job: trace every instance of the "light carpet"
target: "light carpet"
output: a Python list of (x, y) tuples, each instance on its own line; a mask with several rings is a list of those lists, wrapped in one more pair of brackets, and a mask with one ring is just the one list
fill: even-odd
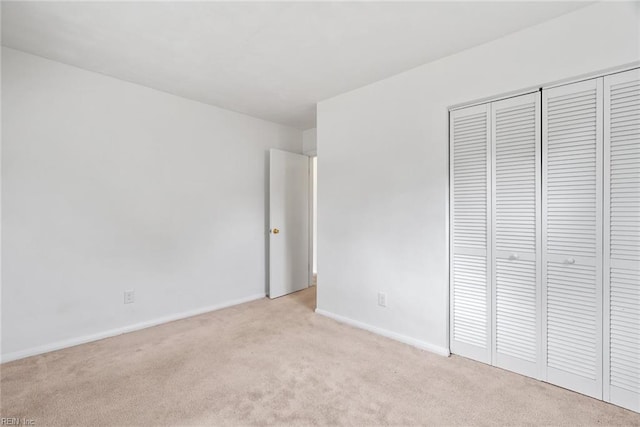
[(315, 287), (275, 300), (265, 299), (111, 338), (1, 365), (1, 416), (33, 419), (36, 426), (167, 425), (357, 425), (640, 425), (639, 414), (532, 379), (459, 357), (444, 358), (334, 321), (314, 313)]

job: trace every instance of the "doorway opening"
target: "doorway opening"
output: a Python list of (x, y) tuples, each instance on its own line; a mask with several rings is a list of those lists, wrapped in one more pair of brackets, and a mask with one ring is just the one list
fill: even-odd
[(313, 156), (311, 159), (311, 199), (311, 207), (310, 212), (311, 216), (310, 221), (311, 226), (310, 228), (311, 236), (310, 240), (311, 244), (310, 251), (311, 256), (310, 265), (311, 266), (310, 273), (310, 286), (317, 286), (317, 271), (318, 273), (317, 264), (317, 156)]

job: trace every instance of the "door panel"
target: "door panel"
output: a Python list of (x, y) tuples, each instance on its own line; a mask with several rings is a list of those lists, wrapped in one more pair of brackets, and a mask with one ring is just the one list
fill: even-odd
[(634, 70), (609, 76), (604, 79), (605, 129), (605, 216), (604, 220), (605, 238), (604, 263), (605, 299), (605, 399), (618, 405), (640, 412), (640, 70)]
[(493, 310), (494, 322), (493, 365), (534, 377), (539, 377), (540, 321), (539, 308), (540, 300), (539, 272), (540, 202), (540, 93), (533, 93), (492, 103), (492, 172), (493, 216), (492, 263), (494, 271), (493, 280)]
[(602, 398), (602, 259), (602, 78), (554, 88), (543, 91), (543, 261), (543, 355), (545, 362), (545, 377), (547, 381), (597, 398)]
[(450, 112), (451, 203), (450, 210), (451, 234), (450, 253), (451, 267), (451, 350), (457, 354), (487, 363), (491, 362), (490, 303), (490, 269), (488, 263), (488, 235), (490, 224), (488, 220), (490, 197), (488, 190), (488, 181), (490, 162), (488, 139), (490, 135), (489, 106), (483, 105)]
[(303, 155), (272, 149), (270, 153), (270, 202), (269, 209), (270, 213), (269, 256), (269, 297), (274, 298), (309, 287), (309, 158)]

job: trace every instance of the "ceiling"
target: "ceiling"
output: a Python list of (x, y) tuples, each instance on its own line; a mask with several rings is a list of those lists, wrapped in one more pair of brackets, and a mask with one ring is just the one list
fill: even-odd
[(581, 2), (212, 2), (12, 2), (2, 1), (2, 45), (177, 95), (301, 129), (315, 127), (315, 104), (319, 101), (550, 19), (589, 4)]

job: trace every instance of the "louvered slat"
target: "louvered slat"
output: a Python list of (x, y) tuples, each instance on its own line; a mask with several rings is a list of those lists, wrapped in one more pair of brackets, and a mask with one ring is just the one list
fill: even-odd
[(493, 230), (492, 246), (494, 339), (493, 365), (539, 378), (538, 351), (540, 346), (538, 305), (540, 299), (537, 251), (539, 247), (540, 161), (540, 93), (533, 93), (492, 103), (492, 144), (494, 156), (492, 168), (492, 186), (494, 199), (492, 208)]
[(458, 341), (484, 348), (487, 340), (486, 307), (486, 260), (483, 256), (463, 255), (454, 255), (453, 270), (453, 305), (454, 309), (453, 336)]
[[(640, 284), (640, 269), (627, 269), (611, 268), (610, 289), (610, 324), (609, 328), (611, 348), (610, 355), (610, 385), (621, 388), (636, 395), (640, 400)], [(630, 284), (619, 280), (615, 277), (615, 273), (623, 273), (634, 278), (636, 289), (630, 289), (625, 286)]]
[[(521, 268), (516, 277), (511, 261), (498, 259), (496, 265), (496, 352), (502, 354), (521, 359), (535, 364), (537, 359), (536, 355), (538, 346), (537, 337), (536, 307), (537, 303), (536, 280), (536, 269), (535, 262), (527, 261), (520, 261), (519, 266), (527, 268)], [(519, 344), (522, 340), (526, 344)]]
[(455, 190), (453, 200), (454, 246), (481, 249), (486, 249), (487, 241), (486, 237), (487, 229), (486, 221), (487, 211), (487, 196), (486, 191), (487, 169), (487, 124), (485, 111), (470, 116), (457, 118), (454, 122), (453, 157), (453, 184)]
[(602, 282), (601, 278), (602, 228), (602, 78), (544, 90), (543, 92), (543, 344), (546, 380), (597, 398), (602, 397)]
[(487, 262), (488, 246), (488, 209), (489, 115), (488, 106), (478, 106), (450, 112), (451, 196), (451, 298), (452, 302), (451, 319), (451, 351), (486, 363), (490, 362), (489, 304), (488, 271), (489, 267)]
[[(572, 265), (549, 262), (547, 272), (547, 340), (548, 366), (591, 379), (596, 380), (597, 356), (596, 340), (598, 323), (596, 318), (598, 311), (595, 284), (595, 267), (591, 266)], [(581, 364), (572, 364), (558, 363), (562, 358), (558, 356), (567, 350), (576, 357), (580, 358)]]
[(604, 219), (605, 239), (604, 261), (605, 275), (605, 356), (605, 376), (605, 399), (624, 407), (640, 412), (640, 69), (605, 77), (604, 90), (605, 119), (604, 123), (605, 173), (605, 215)]

